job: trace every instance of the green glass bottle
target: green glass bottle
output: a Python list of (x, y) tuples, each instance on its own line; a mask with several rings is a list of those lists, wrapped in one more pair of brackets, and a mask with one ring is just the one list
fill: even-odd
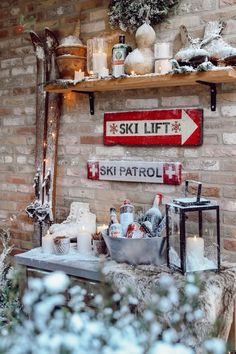
[(124, 65), (125, 59), (130, 52), (132, 51), (131, 47), (126, 44), (125, 43), (125, 37), (124, 35), (120, 35), (119, 38), (119, 43), (115, 44), (112, 49), (112, 75), (115, 77), (119, 77), (125, 74), (124, 69)]

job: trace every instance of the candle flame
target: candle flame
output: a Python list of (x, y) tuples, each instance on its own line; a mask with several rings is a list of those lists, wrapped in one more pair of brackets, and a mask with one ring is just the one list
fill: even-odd
[(93, 75), (93, 71), (90, 71), (89, 74), (92, 75)]
[(134, 75), (135, 73), (135, 71), (131, 71), (131, 75)]

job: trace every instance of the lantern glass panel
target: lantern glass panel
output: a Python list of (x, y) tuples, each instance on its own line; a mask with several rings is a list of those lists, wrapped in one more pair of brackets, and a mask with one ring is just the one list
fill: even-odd
[(179, 269), (184, 272), (212, 270), (217, 270), (219, 265), (219, 242), (217, 234), (217, 209), (208, 209), (194, 208), (189, 210), (172, 206), (169, 210), (169, 262), (170, 266)]
[(169, 210), (169, 256), (170, 266), (175, 268), (180, 269), (181, 265), (180, 261), (181, 257), (180, 250), (180, 228), (179, 215), (179, 211), (177, 208), (171, 207)]
[(193, 271), (216, 270), (218, 267), (218, 254), (217, 235), (216, 210), (201, 210), (199, 211), (190, 211), (186, 213), (186, 221), (185, 225), (186, 239), (186, 272)]

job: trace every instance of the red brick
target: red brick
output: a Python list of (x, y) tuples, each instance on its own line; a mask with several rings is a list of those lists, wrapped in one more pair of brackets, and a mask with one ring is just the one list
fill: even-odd
[(103, 144), (103, 136), (81, 136), (80, 139), (80, 143), (83, 144)]
[(223, 242), (223, 246), (225, 250), (236, 252), (236, 239), (234, 240), (224, 239)]

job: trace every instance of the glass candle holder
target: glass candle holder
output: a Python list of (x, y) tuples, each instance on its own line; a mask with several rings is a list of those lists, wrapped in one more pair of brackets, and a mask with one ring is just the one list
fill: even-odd
[(160, 60), (155, 60), (155, 73), (162, 74), (166, 74), (172, 70), (172, 65), (169, 59), (158, 59)]
[(93, 74), (100, 76), (98, 77), (106, 76), (109, 74), (107, 66), (107, 43), (105, 39), (106, 38), (92, 38), (94, 39), (89, 39), (87, 42), (87, 69), (89, 73), (93, 71)]
[(157, 59), (171, 59), (173, 56), (173, 48), (172, 43), (166, 42), (163, 42), (159, 43), (155, 43), (154, 48), (154, 58)]

